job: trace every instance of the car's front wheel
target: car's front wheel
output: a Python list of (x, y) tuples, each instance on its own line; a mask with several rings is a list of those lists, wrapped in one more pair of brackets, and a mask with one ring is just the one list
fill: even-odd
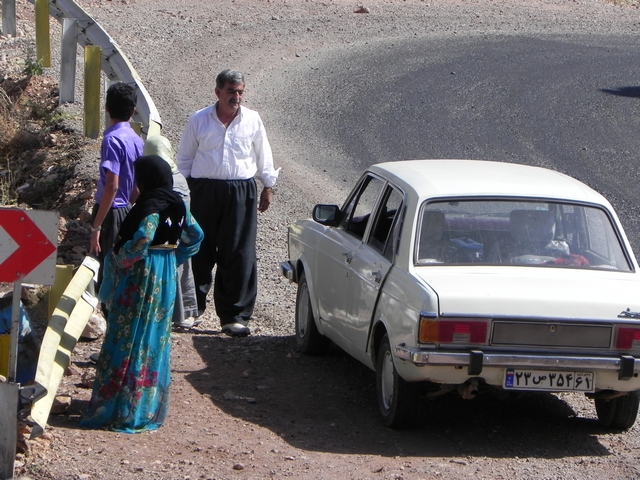
[(325, 353), (329, 345), (329, 340), (318, 331), (313, 314), (309, 290), (304, 272), (302, 272), (298, 281), (298, 287), (296, 301), (295, 324), (297, 350), (305, 354), (314, 355)]
[(635, 423), (640, 405), (640, 391), (630, 392), (626, 395), (607, 400), (603, 399), (595, 399), (595, 404), (596, 410), (600, 424), (607, 428), (623, 430), (627, 430)]
[(402, 428), (408, 426), (417, 420), (419, 409), (419, 384), (407, 382), (400, 377), (393, 362), (393, 356), (388, 335), (385, 334), (378, 349), (376, 376), (376, 386), (379, 408), (386, 426), (394, 428)]

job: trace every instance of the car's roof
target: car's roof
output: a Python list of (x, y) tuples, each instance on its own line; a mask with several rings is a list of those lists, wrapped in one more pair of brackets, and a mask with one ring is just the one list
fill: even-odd
[(559, 199), (601, 204), (608, 204), (604, 197), (583, 183), (564, 174), (548, 169), (517, 164), (478, 160), (468, 160), (439, 159), (435, 160), (412, 160), (382, 163), (374, 165), (369, 169), (395, 181), (402, 188), (414, 190), (418, 197), (423, 198), (461, 196), (511, 196)]

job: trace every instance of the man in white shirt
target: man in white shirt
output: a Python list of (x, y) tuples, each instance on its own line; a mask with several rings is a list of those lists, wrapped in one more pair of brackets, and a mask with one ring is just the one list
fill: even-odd
[[(244, 77), (240, 72), (225, 69), (216, 78), (215, 93), (218, 99), (215, 104), (198, 111), (189, 118), (181, 139), (176, 158), (179, 171), (187, 178), (191, 194), (191, 212), (204, 231), (204, 238), (200, 250), (192, 259), (192, 263), (196, 286), (199, 314), (203, 313), (206, 307), (206, 297), (213, 281), (212, 271), (215, 265), (214, 304), (224, 333), (233, 336), (245, 336), (251, 334), (247, 325), (253, 312), (257, 291), (256, 237), (257, 225), (257, 211), (265, 212), (272, 201), (272, 189), (280, 172), (274, 168), (272, 154), (263, 123), (258, 113), (241, 105), (245, 84)], [(258, 198), (255, 175), (265, 187)]]

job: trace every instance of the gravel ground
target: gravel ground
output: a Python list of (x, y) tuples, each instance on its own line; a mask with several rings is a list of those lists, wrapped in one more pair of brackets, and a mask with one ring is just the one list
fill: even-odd
[[(615, 435), (598, 428), (592, 404), (581, 397), (566, 394), (506, 405), (483, 399), (463, 404), (455, 399), (434, 403), (416, 431), (396, 432), (383, 428), (377, 420), (372, 373), (337, 350), (321, 360), (297, 355), (292, 341), (295, 288), (279, 276), (278, 263), (286, 257), (286, 228), (295, 219), (308, 216), (314, 202), (341, 202), (353, 180), (346, 172), (323, 172), (322, 159), (332, 148), (319, 138), (291, 138), (273, 106), (301, 93), (287, 82), (289, 72), (306, 68), (320, 55), (335, 54), (359, 44), (418, 35), (428, 37), (586, 33), (637, 34), (640, 24), (636, 1), (618, 5), (590, 0), (451, 0), (372, 0), (361, 3), (345, 0), (217, 0), (213, 2), (152, 0), (81, 0), (81, 4), (123, 48), (153, 98), (163, 120), (164, 134), (176, 144), (189, 114), (213, 101), (214, 75), (230, 66), (248, 74), (246, 104), (262, 113), (274, 151), (276, 165), (283, 168), (272, 207), (259, 218), (259, 296), (250, 338), (242, 340), (221, 337), (215, 315), (207, 311), (204, 323), (194, 332), (174, 335), (174, 384), (172, 407), (167, 424), (156, 433), (135, 436), (80, 430), (75, 427), (90, 392), (79, 381), (83, 371), (92, 369), (86, 358), (100, 346), (92, 343), (80, 344), (73, 363), (79, 368), (61, 387), (75, 398), (70, 412), (52, 418), (50, 433), (33, 445), (23, 470), (34, 478), (79, 479), (102, 478), (265, 478), (287, 476), (298, 478), (595, 478), (638, 478), (638, 429)], [(95, 168), (96, 156), (84, 160), (88, 172)]]

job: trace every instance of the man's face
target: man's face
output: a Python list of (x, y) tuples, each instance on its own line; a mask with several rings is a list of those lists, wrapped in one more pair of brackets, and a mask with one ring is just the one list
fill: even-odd
[(219, 103), (226, 111), (237, 111), (241, 103), (244, 92), (244, 83), (226, 83), (223, 88), (215, 88), (215, 93), (219, 101)]

